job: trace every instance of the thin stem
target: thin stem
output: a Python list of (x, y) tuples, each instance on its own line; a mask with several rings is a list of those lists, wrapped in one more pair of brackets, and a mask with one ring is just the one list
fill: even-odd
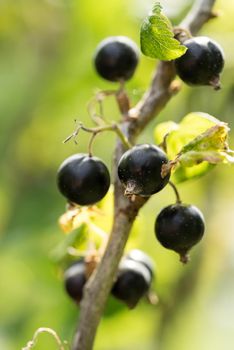
[(179, 193), (176, 186), (175, 185), (172, 181), (170, 181), (168, 182), (170, 186), (171, 186), (174, 191), (176, 198), (176, 203), (178, 204), (182, 203)]
[(129, 149), (133, 146), (132, 145), (129, 141), (128, 139), (122, 131), (118, 124), (114, 124), (113, 127), (115, 128), (114, 132), (115, 131), (121, 141), (123, 145), (125, 145), (126, 148)]
[(98, 100), (99, 108), (99, 112), (102, 119), (104, 120), (104, 115), (103, 104), (103, 100)]
[[(117, 91), (115, 90), (107, 90), (105, 91), (98, 91), (95, 95), (89, 102), (87, 106), (87, 109), (89, 114), (91, 118), (95, 123), (99, 125), (101, 121), (102, 122), (106, 122), (103, 111), (103, 105), (102, 103), (106, 96), (112, 96), (116, 95)], [(96, 112), (96, 107), (97, 103), (99, 106), (99, 116)]]
[[(105, 119), (103, 113), (103, 107), (102, 103), (105, 98), (109, 96), (115, 96), (121, 115), (127, 116), (128, 112), (130, 108), (130, 102), (129, 98), (125, 89), (125, 82), (124, 80), (120, 80), (120, 86), (118, 90), (105, 90), (97, 92), (93, 98), (90, 101), (87, 106), (87, 109), (90, 116), (93, 121), (98, 125), (97, 120), (104, 121), (105, 121)], [(96, 112), (96, 106), (97, 102), (99, 105), (99, 111), (100, 115), (99, 116)]]
[(130, 102), (129, 98), (125, 89), (125, 81), (123, 80), (120, 81), (120, 86), (119, 90), (115, 93), (117, 103), (121, 114), (124, 117), (128, 117), (128, 112), (130, 108)]
[(160, 147), (164, 150), (165, 153), (167, 153), (167, 139), (170, 133), (168, 133), (164, 135), (163, 140), (159, 146)]
[(131, 148), (132, 146), (127, 137), (126, 137), (117, 123), (114, 123), (110, 125), (106, 125), (93, 128), (90, 128), (86, 127), (81, 123), (79, 123), (79, 125), (77, 129), (62, 142), (65, 143), (69, 141), (73, 138), (77, 136), (80, 130), (82, 130), (93, 134), (89, 142), (88, 151), (89, 149), (89, 153), (90, 157), (92, 154), (91, 147), (92, 149), (92, 144), (96, 135), (102, 132), (107, 131), (113, 131), (116, 133), (123, 144), (127, 149)]
[(118, 124), (114, 123), (113, 124), (99, 127), (95, 128), (88, 128), (81, 125), (81, 129), (87, 132), (91, 132), (91, 133), (95, 134), (95, 136), (99, 133), (106, 131), (112, 131), (116, 132), (116, 133), (123, 144), (127, 149), (132, 147), (131, 143), (129, 142), (127, 138), (122, 131)]
[(77, 129), (64, 140), (63, 141), (64, 144), (71, 140), (71, 139), (76, 137), (78, 134), (81, 128), (80, 125)]
[(29, 350), (33, 348), (36, 344), (38, 337), (41, 333), (48, 333), (53, 336), (54, 340), (55, 339), (58, 346), (59, 350), (65, 350), (65, 349), (61, 340), (57, 334), (53, 329), (45, 327), (39, 327), (41, 328), (37, 329), (33, 336), (33, 339), (28, 342), (26, 346), (27, 347), (23, 347), (22, 350)]
[(95, 132), (93, 132), (90, 139), (89, 143), (88, 148), (89, 157), (92, 157), (92, 148), (93, 142), (95, 138), (97, 135), (97, 133)]
[(80, 129), (82, 129), (84, 131), (91, 133), (95, 133), (97, 134), (101, 132), (108, 131), (112, 131), (114, 126), (110, 125), (101, 126), (93, 128), (85, 127), (81, 122), (80, 124)]

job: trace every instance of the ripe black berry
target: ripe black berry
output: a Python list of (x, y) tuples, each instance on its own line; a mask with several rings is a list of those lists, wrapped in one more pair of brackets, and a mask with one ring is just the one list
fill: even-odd
[(163, 178), (161, 175), (162, 165), (168, 162), (167, 155), (158, 147), (153, 145), (145, 144), (137, 145), (132, 148), (123, 154), (119, 162), (118, 169), (118, 175), (120, 180), (126, 188), (125, 193), (127, 195), (134, 195), (149, 196), (159, 191), (164, 187), (165, 187), (169, 180), (170, 174)]
[(131, 260), (138, 262), (142, 264), (147, 267), (152, 277), (154, 273), (154, 264), (152, 260), (147, 254), (140, 250), (136, 249), (129, 251), (125, 258)]
[(175, 64), (177, 73), (182, 80), (188, 84), (193, 85), (211, 85), (216, 89), (220, 89), (220, 82), (219, 77), (224, 65), (224, 56), (222, 48), (220, 47), (218, 43), (207, 37), (202, 36), (198, 37), (195, 37), (187, 40), (183, 43), (188, 49), (184, 55), (179, 58), (175, 60)]
[(65, 288), (69, 296), (78, 303), (81, 301), (83, 294), (83, 289), (86, 282), (85, 267), (85, 265), (84, 260), (79, 260), (68, 268), (65, 272), (64, 276), (64, 280)]
[(155, 223), (155, 230), (156, 236), (159, 241), (164, 247), (175, 251), (180, 254), (181, 260), (182, 262), (186, 263), (188, 259), (187, 253), (192, 247), (200, 241), (204, 233), (205, 225), (203, 215), (197, 207), (190, 205), (181, 204), (177, 203), (169, 206), (163, 209), (158, 216)]
[(120, 264), (117, 279), (113, 286), (112, 290), (112, 294), (118, 299), (119, 299), (128, 305), (129, 308), (134, 308), (142, 297), (146, 294), (149, 289), (152, 280), (152, 276), (147, 267), (143, 264), (139, 262), (128, 259), (123, 259)]
[(130, 39), (126, 37), (122, 36), (117, 36), (115, 37), (110, 37), (103, 40), (98, 46), (95, 53), (94, 61), (95, 67), (100, 76), (105, 79), (110, 81), (114, 81), (127, 80), (131, 78), (136, 68), (139, 58), (139, 52), (137, 47), (135, 43)]
[(99, 158), (95, 157), (91, 157), (86, 154), (76, 154), (66, 159), (61, 165), (58, 171), (57, 178), (58, 187), (61, 193), (70, 201), (80, 205), (90, 205), (95, 203), (99, 201), (104, 197), (108, 190), (110, 185), (110, 177), (109, 172), (106, 166)]

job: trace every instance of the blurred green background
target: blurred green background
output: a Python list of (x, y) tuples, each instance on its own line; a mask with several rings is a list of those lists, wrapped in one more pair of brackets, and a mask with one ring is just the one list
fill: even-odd
[[(93, 70), (92, 59), (94, 50), (99, 41), (110, 35), (127, 35), (138, 43), (140, 23), (152, 5), (152, 1), (132, 0), (96, 0), (0, 0), (0, 143), (1, 155), (0, 190), (0, 231), (0, 350), (20, 350), (32, 336), (36, 329), (41, 326), (54, 328), (62, 339), (71, 340), (78, 315), (77, 307), (65, 295), (59, 271), (51, 258), (51, 250), (65, 238), (57, 223), (58, 217), (64, 212), (65, 202), (57, 190), (55, 181), (57, 168), (64, 158), (75, 152), (85, 152), (87, 148), (87, 135), (80, 134), (77, 147), (73, 142), (63, 145), (62, 140), (73, 131), (75, 117), (91, 126), (86, 107), (97, 88), (110, 89), (116, 86), (100, 79)], [(162, 248), (155, 239), (153, 229), (154, 221), (161, 208), (175, 201), (171, 188), (167, 188), (152, 198), (139, 215), (130, 243), (131, 247), (143, 249), (154, 258), (157, 265), (157, 276), (154, 286), (160, 300), (158, 306), (151, 306), (142, 301), (134, 311), (128, 311), (126, 307), (111, 300), (99, 330), (94, 350), (204, 350), (233, 349), (234, 339), (234, 192), (233, 187), (234, 167), (221, 165), (202, 178), (178, 186), (184, 202), (195, 204), (203, 211), (206, 218), (206, 234), (202, 242), (192, 251), (190, 265), (183, 267), (175, 254)], [(141, 137), (140, 142), (153, 142), (152, 127), (158, 122), (171, 119), (178, 121), (187, 113), (193, 111), (205, 111), (226, 122), (234, 129), (234, 21), (234, 5), (232, 1), (219, 0), (216, 7), (221, 11), (221, 18), (211, 21), (203, 28), (202, 33), (211, 36), (223, 46), (226, 56), (226, 64), (222, 79), (223, 90), (216, 92), (207, 87), (190, 89), (184, 85), (181, 93), (171, 101), (162, 113), (147, 129)], [(142, 57), (134, 79), (126, 85), (133, 103), (139, 99), (147, 87), (155, 65), (153, 60)], [(95, 142), (95, 154), (103, 158), (110, 168), (115, 138), (113, 134), (103, 136)], [(162, 4), (166, 12), (176, 24), (192, 2), (164, 0)], [(41, 336), (35, 349), (57, 349), (54, 340), (48, 335)], [(105, 105), (106, 114), (110, 120), (117, 120), (119, 116), (114, 102), (111, 97)], [(234, 148), (234, 142), (230, 139), (230, 144)]]

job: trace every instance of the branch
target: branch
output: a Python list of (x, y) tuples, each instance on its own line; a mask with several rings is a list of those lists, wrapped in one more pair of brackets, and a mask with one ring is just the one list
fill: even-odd
[[(130, 127), (131, 132), (136, 136), (140, 133), (155, 116), (158, 115), (173, 95), (175, 95), (179, 90), (179, 86), (173, 83), (176, 74), (173, 61), (168, 62), (160, 62), (157, 67), (151, 85), (149, 89), (135, 107), (130, 110), (129, 113), (130, 117), (135, 118), (135, 122)], [(179, 26), (180, 27), (190, 31), (194, 36), (199, 30), (207, 21), (215, 16), (212, 11), (215, 0), (197, 0), (191, 10)]]
[(73, 350), (84, 350), (92, 349), (94, 339), (99, 322), (105, 306), (106, 301), (113, 283), (123, 251), (129, 236), (132, 225), (141, 206), (146, 202), (147, 198), (138, 197), (134, 203), (133, 203), (123, 195), (123, 188), (117, 178), (117, 167), (118, 161), (124, 151), (124, 146), (120, 143), (118, 143), (115, 154), (114, 165), (115, 163), (115, 182), (114, 186), (115, 190), (114, 196), (115, 204), (114, 220), (111, 235), (109, 240), (101, 262), (90, 278), (85, 287), (84, 296), (81, 305), (80, 325), (78, 331), (75, 336), (74, 341)]
[[(123, 253), (131, 228), (140, 208), (144, 205), (147, 199), (139, 197), (133, 202), (123, 196), (123, 189), (118, 179), (117, 172), (117, 164), (124, 151), (123, 145), (118, 142), (116, 146), (114, 164), (114, 185), (115, 189), (114, 198), (114, 206), (115, 210), (112, 230), (109, 241), (101, 261), (85, 286), (84, 295), (81, 306), (79, 325), (74, 338), (73, 346), (73, 350), (92, 350), (97, 327), (99, 323), (118, 268), (119, 262)], [(129, 111), (129, 119), (122, 124), (122, 131), (131, 142), (134, 142), (136, 138), (139, 134), (153, 118), (157, 116), (170, 99), (178, 90), (178, 87), (172, 83), (175, 76), (174, 64), (171, 62), (160, 62), (155, 73), (150, 87), (141, 100), (136, 106)], [(215, 0), (198, 0), (195, 4), (181, 25), (195, 34), (210, 17), (211, 19), (212, 10)]]
[(181, 23), (181, 27), (187, 29), (194, 35), (198, 32), (203, 25), (210, 19), (217, 17), (218, 16), (214, 13), (212, 9), (214, 5), (216, 0), (199, 0), (194, 3), (194, 5), (191, 10)]
[(170, 99), (178, 90), (179, 86), (173, 86), (172, 82), (175, 77), (175, 71), (173, 62), (159, 62), (159, 63), (153, 77), (151, 85), (149, 89), (135, 107), (129, 111), (129, 116), (133, 118), (132, 122), (129, 125), (129, 132), (132, 137), (136, 138), (154, 117), (159, 114), (164, 107)]

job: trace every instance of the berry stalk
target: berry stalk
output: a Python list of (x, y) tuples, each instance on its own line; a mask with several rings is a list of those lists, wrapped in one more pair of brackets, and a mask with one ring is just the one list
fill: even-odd
[(175, 194), (176, 198), (176, 203), (179, 204), (182, 202), (178, 191), (176, 186), (175, 186), (173, 182), (170, 181), (168, 182), (169, 184), (172, 188)]

